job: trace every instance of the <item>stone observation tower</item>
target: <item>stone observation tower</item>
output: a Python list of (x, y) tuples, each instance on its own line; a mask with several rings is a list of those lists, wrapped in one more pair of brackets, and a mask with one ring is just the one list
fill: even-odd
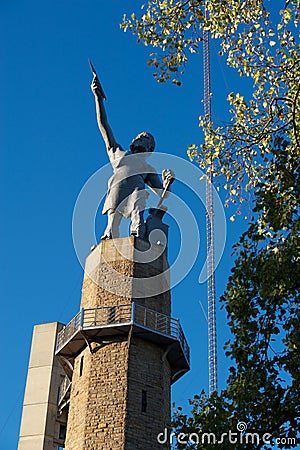
[[(95, 99), (97, 120), (114, 173), (109, 181), (103, 213), (107, 215), (107, 226), (102, 237), (102, 241), (89, 255), (86, 260), (80, 311), (66, 326), (56, 323), (35, 326), (28, 372), (18, 450), (57, 450), (63, 448), (67, 450), (154, 450), (163, 448), (157, 438), (170, 426), (170, 385), (189, 370), (189, 348), (178, 320), (171, 318), (169, 271), (166, 253), (167, 241), (167, 225), (161, 221), (166, 209), (162, 204), (176, 175), (169, 169), (163, 169), (161, 179), (147, 160), (156, 145), (151, 133), (142, 132), (131, 142), (130, 151), (125, 151), (115, 138), (107, 119), (104, 103), (106, 97), (94, 68), (91, 63), (93, 75), (92, 89)], [(146, 185), (160, 197), (157, 207), (149, 209), (150, 215), (145, 222), (143, 216), (147, 199)], [(123, 217), (131, 217), (131, 237), (119, 238), (119, 226)]]
[(25, 395), (19, 445), (18, 450), (56, 450), (62, 448), (69, 450), (154, 450), (163, 448), (156, 437), (170, 426), (170, 386), (189, 370), (189, 348), (178, 320), (170, 317), (169, 269), (166, 255), (161, 246), (131, 236), (123, 238), (104, 240), (87, 256), (82, 292), (80, 311), (65, 327), (60, 324), (45, 324), (36, 327), (33, 341)]

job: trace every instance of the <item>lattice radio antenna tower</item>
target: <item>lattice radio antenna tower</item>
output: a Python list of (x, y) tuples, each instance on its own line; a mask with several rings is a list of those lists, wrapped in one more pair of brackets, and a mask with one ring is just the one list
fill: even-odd
[[(209, 385), (209, 395), (217, 390), (217, 348), (216, 325), (216, 306), (215, 283), (215, 251), (214, 246), (215, 242), (214, 231), (214, 210), (213, 187), (212, 165), (213, 161), (211, 160), (207, 167), (206, 194), (206, 231), (207, 253), (207, 286), (208, 308), (208, 351)], [(203, 55), (204, 77), (204, 112), (207, 124), (211, 123), (211, 91), (210, 68), (210, 35), (209, 31), (203, 30)], [(206, 19), (210, 16), (206, 8), (205, 15)]]

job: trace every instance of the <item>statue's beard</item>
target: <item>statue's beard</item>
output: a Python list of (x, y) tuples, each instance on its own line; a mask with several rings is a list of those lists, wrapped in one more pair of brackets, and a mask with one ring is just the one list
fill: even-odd
[(143, 146), (133, 145), (131, 148), (132, 153), (147, 153), (147, 149)]

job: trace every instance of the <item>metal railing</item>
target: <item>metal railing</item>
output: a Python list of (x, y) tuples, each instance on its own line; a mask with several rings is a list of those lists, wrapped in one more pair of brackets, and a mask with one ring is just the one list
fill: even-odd
[(128, 324), (141, 326), (148, 329), (175, 339), (179, 341), (183, 352), (188, 362), (190, 361), (190, 354), (189, 347), (178, 319), (174, 319), (169, 316), (145, 307), (133, 302), (132, 304), (128, 304), (113, 306), (106, 306), (98, 308), (83, 309), (58, 333), (57, 344), (56, 348), (57, 352), (67, 344), (76, 332), (82, 330)]
[(178, 323), (178, 339), (180, 342), (182, 349), (189, 364), (190, 364), (190, 349), (184, 334), (181, 326), (179, 322)]
[(139, 325), (141, 325), (147, 328), (174, 338), (180, 342), (182, 349), (188, 362), (190, 362), (190, 350), (186, 339), (179, 321), (180, 320), (172, 318), (169, 316), (161, 313), (144, 307), (135, 303), (133, 305), (133, 322)]
[(57, 340), (57, 344), (56, 349), (58, 350), (62, 348), (65, 344), (65, 343), (69, 341), (72, 337), (81, 327), (81, 321), (82, 311), (80, 311), (62, 330), (58, 333)]
[(133, 315), (133, 322), (137, 324), (166, 335), (174, 337), (177, 337), (178, 320), (166, 315), (151, 309), (149, 309), (137, 304), (134, 304)]
[(131, 316), (132, 304), (125, 304), (124, 305), (112, 306), (107, 306), (99, 308), (88, 309), (84, 309), (83, 319), (82, 324), (83, 329), (87, 328), (91, 328), (105, 326), (113, 324), (119, 324), (128, 322), (131, 323)]

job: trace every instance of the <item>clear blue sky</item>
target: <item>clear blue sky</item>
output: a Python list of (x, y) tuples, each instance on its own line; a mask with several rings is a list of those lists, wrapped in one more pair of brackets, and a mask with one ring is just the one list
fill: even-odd
[[(0, 447), (4, 450), (14, 450), (17, 445), (32, 330), (35, 324), (56, 321), (67, 323), (79, 310), (80, 294), (83, 271), (77, 259), (72, 242), (72, 214), (77, 197), (84, 184), (95, 171), (108, 162), (103, 143), (96, 125), (93, 98), (90, 88), (91, 76), (87, 60), (91, 58), (99, 72), (108, 99), (107, 106), (110, 122), (118, 140), (126, 149), (138, 131), (148, 130), (156, 137), (157, 150), (179, 156), (187, 160), (186, 150), (188, 145), (202, 140), (197, 118), (202, 112), (202, 55), (194, 55), (180, 88), (170, 85), (157, 85), (147, 64), (148, 49), (136, 43), (136, 38), (120, 30), (119, 25), (124, 10), (138, 9), (139, 1), (130, 2), (91, 0), (43, 0), (1, 0), (0, 6), (1, 74), (0, 108), (1, 178), (1, 308), (2, 367), (1, 372)], [(208, 386), (207, 349), (207, 328), (205, 318), (199, 305), (200, 299), (206, 309), (206, 286), (198, 283), (199, 273), (205, 257), (204, 226), (204, 210), (179, 182), (172, 190), (186, 199), (196, 218), (202, 238), (200, 255), (190, 273), (172, 292), (173, 316), (180, 318), (191, 348), (192, 370), (174, 385), (172, 400), (180, 405)], [(248, 85), (226, 68), (223, 60), (218, 60), (216, 49), (212, 45), (213, 97), (214, 117), (216, 121), (227, 120), (225, 98), (228, 92), (238, 87), (242, 90)], [(247, 222), (242, 218), (236, 223), (228, 222), (228, 233), (225, 251), (216, 273), (218, 297), (222, 292), (232, 263), (231, 246)], [(223, 344), (229, 337), (224, 311), (218, 312), (218, 332), (219, 386), (224, 388), (228, 367), (223, 350)], [(170, 248), (178, 248), (177, 234), (171, 230)], [(100, 217), (97, 222), (97, 235), (101, 235), (105, 221)]]

